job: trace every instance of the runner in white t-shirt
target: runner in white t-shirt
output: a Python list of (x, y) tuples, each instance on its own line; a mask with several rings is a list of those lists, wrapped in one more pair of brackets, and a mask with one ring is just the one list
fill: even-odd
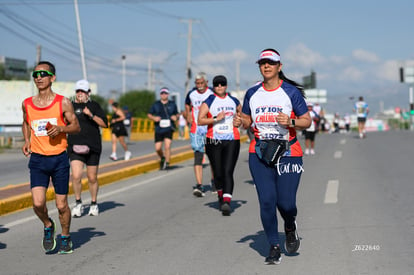
[[(194, 169), (196, 181), (196, 185), (193, 189), (193, 195), (199, 197), (203, 197), (205, 192), (204, 188), (202, 184), (203, 173), (203, 169), (202, 164), (204, 156), (205, 150), (205, 141), (207, 130), (207, 126), (205, 125), (201, 126), (197, 124), (197, 120), (200, 107), (204, 100), (210, 95), (214, 94), (212, 90), (208, 86), (208, 82), (207, 77), (205, 73), (199, 73), (196, 77), (195, 83), (196, 87), (189, 91), (186, 97), (185, 102), (186, 118), (188, 123), (191, 125), (190, 134), (191, 145), (194, 152)], [(212, 186), (214, 183), (212, 179)]]

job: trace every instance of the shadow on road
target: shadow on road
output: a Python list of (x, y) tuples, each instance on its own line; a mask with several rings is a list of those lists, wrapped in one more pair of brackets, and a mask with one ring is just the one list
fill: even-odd
[(76, 249), (80, 247), (84, 244), (90, 241), (91, 241), (92, 238), (106, 235), (104, 232), (100, 231), (93, 231), (96, 229), (92, 227), (88, 227), (86, 228), (82, 228), (80, 229), (76, 232), (72, 232), (70, 233), (73, 244), (73, 249)]
[[(4, 228), (3, 225), (0, 225), (0, 234), (3, 233), (7, 232), (9, 230), (8, 228)], [(0, 242), (0, 249), (5, 249), (7, 246), (7, 244)]]
[[(270, 247), (266, 237), (263, 230), (262, 230), (253, 235), (249, 235), (242, 238), (238, 241), (236, 242), (241, 243), (249, 243), (249, 246), (254, 250), (258, 252), (261, 256), (266, 257), (268, 256), (269, 250)], [(283, 253), (288, 257), (298, 256), (301, 253), (295, 252), (297, 253), (290, 254), (285, 250), (284, 245), (286, 239), (285, 234), (284, 232), (279, 232), (280, 240), (281, 244), (280, 245), (282, 252)]]

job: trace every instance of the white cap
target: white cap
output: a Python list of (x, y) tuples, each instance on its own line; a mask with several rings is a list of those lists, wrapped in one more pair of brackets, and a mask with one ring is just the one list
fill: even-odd
[(77, 80), (75, 87), (75, 91), (80, 90), (84, 91), (85, 92), (90, 92), (90, 86), (88, 81), (83, 79), (78, 81)]
[(280, 55), (273, 51), (269, 50), (266, 50), (261, 52), (257, 61), (256, 61), (257, 63), (261, 60), (265, 59), (270, 60), (277, 62), (281, 60), (280, 57)]
[(169, 88), (164, 87), (160, 89), (160, 94), (165, 93), (169, 94), (170, 93), (168, 89)]

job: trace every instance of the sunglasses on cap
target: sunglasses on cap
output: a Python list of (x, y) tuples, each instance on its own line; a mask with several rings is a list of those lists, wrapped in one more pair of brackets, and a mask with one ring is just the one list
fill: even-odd
[(267, 64), (272, 65), (276, 65), (280, 63), (280, 61), (275, 61), (268, 59), (261, 59), (263, 60), (259, 60), (258, 63), (259, 65), (263, 65), (267, 63)]
[(40, 76), (42, 78), (49, 76), (53, 76), (54, 74), (52, 72), (45, 70), (37, 70), (32, 73), (32, 77), (35, 78), (39, 77)]
[(227, 83), (223, 82), (216, 82), (218, 83), (214, 83), (213, 86), (214, 87), (219, 87), (221, 84), (222, 87), (227, 86)]

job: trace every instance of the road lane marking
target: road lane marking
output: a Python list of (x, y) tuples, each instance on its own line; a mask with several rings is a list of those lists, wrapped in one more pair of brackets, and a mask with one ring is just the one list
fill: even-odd
[(342, 145), (346, 143), (346, 139), (341, 139), (340, 142), (341, 146)]
[[(143, 185), (150, 183), (156, 180), (159, 180), (165, 177), (169, 177), (173, 175), (173, 174), (182, 173), (182, 169), (177, 169), (179, 170), (169, 171), (166, 173), (160, 172), (162, 173), (158, 176), (147, 179), (143, 181), (139, 181), (134, 184), (129, 185), (122, 188), (117, 189), (113, 191), (100, 193), (99, 196), (100, 199), (113, 196), (114, 195), (120, 193), (122, 193), (130, 189)], [(36, 215), (32, 215), (32, 216), (19, 219), (3, 225), (3, 228), (10, 228), (30, 221), (37, 220), (39, 219)], [(49, 209), (48, 212), (50, 214), (57, 214), (57, 209), (55, 208), (53, 209)], [(248, 151), (249, 147), (250, 146), (246, 146), (246, 147), (241, 149), (240, 152), (244, 152)], [(193, 169), (192, 165), (181, 168), (183, 169)], [(73, 204), (68, 204), (71, 209), (75, 204), (74, 202)], [(139, 174), (138, 176), (135, 177), (139, 177)]]
[(336, 151), (334, 154), (334, 158), (337, 159), (343, 158), (342, 157), (342, 151)]
[(339, 181), (337, 180), (329, 180), (326, 189), (324, 203), (326, 204), (330, 204), (337, 203), (338, 201), (338, 195)]

